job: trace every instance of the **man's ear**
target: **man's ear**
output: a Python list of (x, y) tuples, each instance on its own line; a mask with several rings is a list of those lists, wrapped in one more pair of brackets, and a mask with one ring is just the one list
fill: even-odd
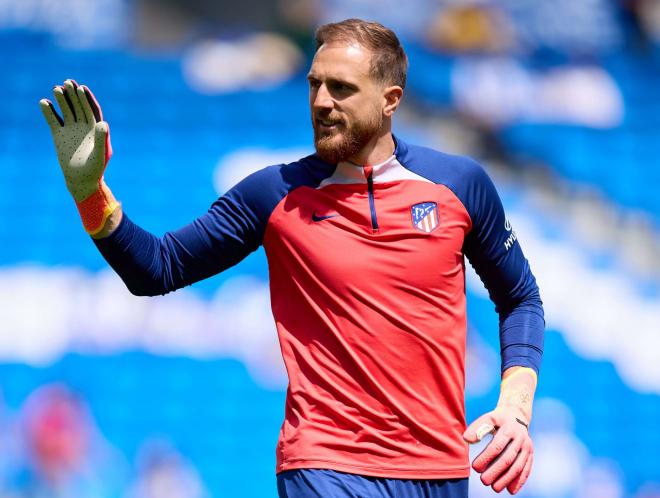
[(399, 86), (395, 85), (395, 86), (386, 87), (383, 92), (383, 96), (385, 100), (385, 105), (383, 109), (383, 112), (386, 117), (391, 117), (397, 109), (401, 101), (403, 94), (403, 89)]

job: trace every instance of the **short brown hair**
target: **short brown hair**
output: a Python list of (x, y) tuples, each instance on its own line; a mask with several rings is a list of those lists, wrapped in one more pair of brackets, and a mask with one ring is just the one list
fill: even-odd
[(371, 22), (352, 18), (340, 22), (321, 25), (315, 33), (317, 51), (323, 44), (337, 41), (344, 42), (355, 42), (372, 52), (371, 67), (371, 76), (378, 81), (385, 84), (393, 84), (405, 88), (408, 63), (407, 57), (396, 34), (391, 30), (376, 22)]

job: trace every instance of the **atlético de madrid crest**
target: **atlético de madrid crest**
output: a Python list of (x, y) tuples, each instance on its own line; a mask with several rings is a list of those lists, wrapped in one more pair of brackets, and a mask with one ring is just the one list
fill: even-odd
[(416, 204), (411, 207), (412, 223), (417, 229), (426, 233), (432, 232), (439, 224), (439, 218), (437, 206), (436, 202), (425, 202)]

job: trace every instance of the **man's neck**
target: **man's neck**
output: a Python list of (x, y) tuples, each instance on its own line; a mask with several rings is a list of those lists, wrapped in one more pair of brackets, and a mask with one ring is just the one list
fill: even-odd
[(391, 157), (395, 149), (395, 143), (392, 134), (390, 130), (384, 130), (380, 134), (376, 135), (359, 153), (349, 159), (351, 163), (362, 166), (367, 165), (373, 165), (381, 163)]

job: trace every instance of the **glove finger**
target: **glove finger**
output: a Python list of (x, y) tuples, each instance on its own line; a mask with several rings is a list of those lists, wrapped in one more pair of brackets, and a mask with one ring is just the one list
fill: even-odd
[(41, 99), (39, 103), (41, 111), (45, 118), (48, 124), (51, 129), (51, 131), (55, 131), (63, 126), (63, 122), (61, 117), (57, 113), (51, 101), (47, 99)]
[(64, 85), (65, 95), (70, 103), (74, 112), (74, 116), (78, 122), (85, 122), (86, 119), (77, 94), (76, 89), (78, 85), (76, 81), (71, 79), (66, 80)]
[(76, 87), (76, 92), (83, 112), (85, 116), (87, 123), (94, 125), (98, 122), (90, 104), (86, 94), (83, 86)]
[(477, 443), (487, 434), (493, 431), (495, 427), (495, 422), (492, 416), (492, 411), (479, 417), (469, 425), (463, 434), (465, 441), (471, 444)]
[(491, 485), (510, 468), (517, 458), (522, 447), (523, 439), (521, 438), (514, 438), (509, 443), (506, 448), (502, 451), (482, 473), (481, 478), (482, 482), (487, 485)]
[(473, 469), (480, 473), (485, 471), (488, 467), (507, 447), (510, 441), (514, 438), (514, 434), (509, 427), (505, 426), (498, 429), (493, 438), (482, 452), (477, 456), (473, 462)]
[(63, 88), (60, 86), (56, 86), (53, 91), (55, 98), (59, 105), (63, 116), (64, 125), (74, 124), (75, 120), (72, 108), (68, 100), (65, 95)]
[(94, 95), (91, 91), (87, 86), (83, 85), (82, 87), (85, 93), (87, 100), (94, 115), (96, 122), (100, 122), (103, 121), (103, 114), (100, 106), (97, 100)]
[(513, 480), (507, 487), (507, 489), (512, 495), (517, 493), (522, 487), (525, 483), (530, 475), (533, 464), (534, 457), (533, 452), (531, 452), (526, 462), (522, 472), (516, 477)]
[(110, 140), (110, 135), (109, 124), (104, 121), (95, 124), (95, 148), (99, 148), (99, 152), (102, 157), (104, 157), (104, 163), (106, 166), (112, 155), (112, 148)]
[(500, 474), (492, 485), (494, 491), (499, 493), (513, 481), (517, 477), (521, 474), (530, 456), (530, 449), (525, 445), (523, 445), (519, 452), (512, 461)]

